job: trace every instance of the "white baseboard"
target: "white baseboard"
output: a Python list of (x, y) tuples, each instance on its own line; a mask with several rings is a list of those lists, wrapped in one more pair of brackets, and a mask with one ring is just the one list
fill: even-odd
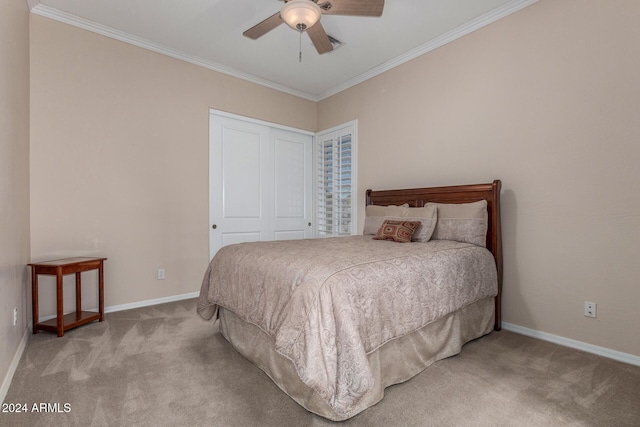
[[(0, 402), (4, 402), (7, 393), (14, 375), (32, 331), (32, 322), (31, 321), (25, 330), (23, 337), (17, 349), (11, 364), (0, 388)], [(115, 312), (166, 303), (199, 297), (199, 292), (184, 294), (148, 300), (114, 306), (105, 307), (105, 313)], [(44, 321), (57, 317), (54, 315), (50, 316), (43, 316), (39, 321)], [(93, 309), (97, 311), (98, 308)]]
[(531, 329), (502, 321), (502, 328), (505, 330), (534, 338), (583, 351), (640, 367), (640, 357), (610, 349), (574, 340), (560, 336), (544, 332)]
[(105, 313), (121, 311), (137, 308), (161, 304), (193, 298), (197, 298), (199, 296), (199, 292), (190, 293), (172, 296), (148, 300), (125, 304), (115, 306), (105, 307)]
[(0, 402), (4, 402), (4, 400), (7, 394), (14, 375), (22, 356), (32, 329), (30, 323), (25, 330), (23, 336), (15, 353), (12, 361), (7, 372), (0, 388)]

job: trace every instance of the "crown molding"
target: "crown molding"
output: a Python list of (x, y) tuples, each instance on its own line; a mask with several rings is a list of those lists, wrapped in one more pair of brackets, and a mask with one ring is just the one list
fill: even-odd
[(40, 3), (39, 0), (27, 0), (32, 13), (64, 23), (139, 47), (218, 72), (228, 75), (262, 86), (312, 101), (317, 102), (327, 98), (392, 69), (466, 35), (535, 3), (540, 0), (513, 0), (494, 10), (462, 25), (393, 59), (386, 62), (317, 95), (304, 92), (213, 62), (158, 44), (60, 10)]
[(440, 36), (405, 53), (393, 59), (383, 63), (318, 95), (316, 100), (320, 101), (374, 77), (449, 43), (524, 8), (538, 2), (540, 0), (513, 0), (498, 8), (445, 33)]
[(199, 66), (276, 90), (313, 101), (317, 101), (317, 97), (308, 93), (296, 90), (247, 73), (242, 72), (223, 65), (200, 58), (150, 41), (77, 16), (43, 4), (38, 3), (38, 0), (28, 0), (37, 4), (31, 8), (31, 13), (45, 17), (120, 41)]

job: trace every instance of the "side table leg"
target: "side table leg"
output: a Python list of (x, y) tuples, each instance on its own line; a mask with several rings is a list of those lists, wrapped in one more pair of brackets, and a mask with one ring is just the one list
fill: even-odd
[(56, 277), (56, 290), (57, 312), (57, 336), (61, 338), (64, 334), (64, 326), (63, 319), (64, 321), (63, 304), (63, 274), (59, 266)]
[(32, 265), (31, 269), (32, 277), (32, 306), (33, 328), (33, 334), (38, 334), (39, 312), (38, 289), (38, 275), (36, 272), (36, 267)]
[(76, 320), (79, 320), (81, 317), (82, 306), (81, 299), (81, 275), (80, 271), (75, 273), (76, 283)]
[(104, 261), (100, 261), (99, 270), (99, 311), (100, 315), (99, 322), (102, 322), (104, 319)]

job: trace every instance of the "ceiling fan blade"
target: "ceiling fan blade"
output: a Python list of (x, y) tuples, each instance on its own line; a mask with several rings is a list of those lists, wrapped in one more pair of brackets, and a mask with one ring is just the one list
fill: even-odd
[(252, 39), (256, 39), (262, 36), (268, 32), (272, 30), (284, 22), (280, 16), (280, 12), (278, 12), (254, 26), (244, 32), (243, 35)]
[(329, 39), (327, 34), (320, 22), (318, 22), (306, 30), (311, 40), (319, 54), (327, 53), (333, 50), (333, 46)]
[[(370, 16), (381, 16), (384, 8), (384, 0), (318, 0), (318, 4), (323, 10), (323, 14), (334, 15)], [(331, 7), (325, 10), (324, 3), (330, 3)]]

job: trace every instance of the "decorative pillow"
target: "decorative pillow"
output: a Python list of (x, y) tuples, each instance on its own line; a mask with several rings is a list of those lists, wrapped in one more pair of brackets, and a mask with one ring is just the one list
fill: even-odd
[(417, 221), (421, 223), (414, 233), (411, 240), (414, 242), (428, 242), (433, 234), (437, 219), (437, 208), (433, 206), (423, 208), (407, 208), (409, 209), (408, 213), (419, 215), (430, 215), (427, 217), (421, 217), (410, 215), (411, 216), (391, 217), (384, 217), (385, 220), (408, 221)]
[(375, 236), (372, 238), (378, 240), (390, 240), (401, 243), (405, 243), (410, 242), (413, 235), (416, 230), (420, 225), (420, 221), (394, 220), (385, 220)]
[(366, 205), (366, 214), (363, 232), (364, 235), (375, 235), (382, 225), (386, 216), (398, 217), (403, 216), (409, 205), (407, 203), (400, 206), (391, 205), (387, 206), (373, 205)]
[(486, 235), (488, 227), (488, 223), (487, 200), (482, 200), (477, 202), (460, 204), (427, 203), (427, 206), (433, 206), (437, 208), (437, 222), (431, 239), (438, 240), (451, 240), (468, 243), (483, 247), (486, 247)]
[(418, 228), (414, 234), (412, 241), (421, 242), (426, 242), (430, 240), (437, 224), (438, 211), (436, 206), (428, 205), (424, 207), (416, 208), (409, 207), (403, 216), (408, 220), (414, 220), (413, 218), (419, 219), (421, 223), (421, 227)]

